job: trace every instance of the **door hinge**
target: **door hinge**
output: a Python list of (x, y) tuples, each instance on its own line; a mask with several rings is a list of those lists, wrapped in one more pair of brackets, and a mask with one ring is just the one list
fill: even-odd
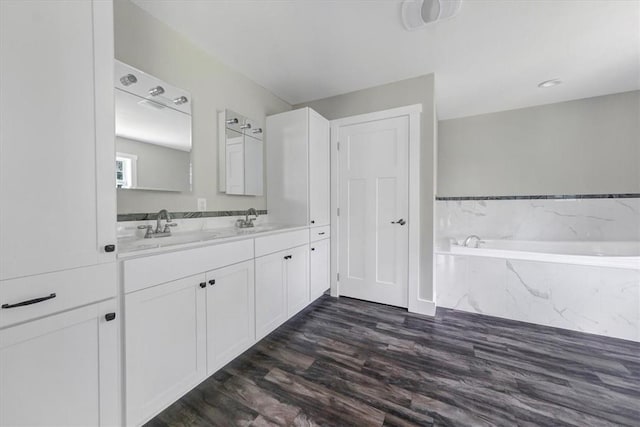
[(337, 216), (340, 216), (340, 208), (337, 208)]
[(337, 149), (339, 152), (340, 148), (340, 142), (337, 142)]
[(337, 273), (337, 281), (341, 280), (340, 279), (340, 275), (341, 274)]

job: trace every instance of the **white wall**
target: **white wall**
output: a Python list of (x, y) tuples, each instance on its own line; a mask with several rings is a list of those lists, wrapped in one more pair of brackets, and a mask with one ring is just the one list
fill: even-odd
[(422, 104), (423, 108), (421, 123), (421, 227), (421, 283), (420, 298), (433, 301), (433, 282), (432, 277), (433, 269), (433, 222), (435, 182), (435, 162), (436, 130), (434, 94), (434, 74), (418, 77), (371, 88), (310, 102), (296, 107), (309, 106), (330, 120), (415, 104)]
[(561, 194), (640, 193), (640, 90), (624, 93), (442, 121), (438, 122), (438, 197), (460, 196), (544, 195)]
[(170, 211), (196, 211), (198, 198), (207, 198), (207, 210), (242, 210), (251, 207), (266, 209), (265, 197), (229, 196), (217, 192), (217, 111), (229, 108), (262, 122), (265, 116), (289, 110), (291, 106), (241, 74), (231, 69), (189, 42), (186, 38), (171, 29), (127, 0), (114, 1), (115, 25), (115, 57), (120, 60), (164, 80), (168, 83), (191, 92), (193, 113), (193, 191), (188, 193), (118, 190), (118, 213), (156, 212), (164, 208)]

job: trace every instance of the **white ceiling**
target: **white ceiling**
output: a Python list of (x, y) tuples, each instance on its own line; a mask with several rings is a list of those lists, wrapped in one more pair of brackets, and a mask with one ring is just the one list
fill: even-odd
[[(588, 0), (509, 0), (505, 1), (463, 0), (461, 11), (456, 17), (414, 32), (405, 31), (400, 20), (400, 0), (163, 0), (132, 0), (139, 6), (184, 35), (205, 50), (291, 104), (296, 104), (434, 72), (436, 77), (436, 101), (439, 120), (640, 89), (640, 1)], [(537, 83), (557, 77), (565, 82), (561, 86), (539, 90)]]

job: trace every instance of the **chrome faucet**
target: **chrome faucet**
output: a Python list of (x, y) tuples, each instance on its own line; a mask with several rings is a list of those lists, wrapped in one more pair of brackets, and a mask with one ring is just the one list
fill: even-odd
[[(236, 222), (236, 226), (240, 228), (248, 228), (253, 227), (255, 226), (253, 222), (254, 221), (258, 218), (258, 214), (255, 208), (250, 208), (246, 211), (245, 215), (245, 219), (238, 219)], [(249, 218), (249, 214), (254, 216), (254, 218)]]
[(476, 235), (469, 235), (464, 241), (463, 246), (465, 247), (469, 247), (469, 245), (473, 239), (476, 239), (476, 243), (474, 247), (477, 248), (482, 241), (480, 237)]
[[(151, 225), (141, 225), (137, 227), (140, 229), (144, 229), (146, 230), (144, 238), (165, 237), (171, 236), (171, 227), (175, 227), (178, 225), (172, 222), (171, 214), (165, 209), (158, 211), (155, 231)], [(162, 227), (162, 219), (165, 219), (164, 227)]]

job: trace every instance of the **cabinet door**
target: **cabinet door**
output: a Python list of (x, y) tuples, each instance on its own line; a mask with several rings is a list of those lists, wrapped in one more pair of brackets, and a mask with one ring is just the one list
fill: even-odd
[(330, 272), (330, 239), (324, 239), (319, 241), (313, 242), (310, 245), (310, 300), (312, 301), (320, 297), (330, 286), (330, 282), (329, 278)]
[(263, 150), (263, 144), (262, 140), (245, 135), (244, 138), (244, 181), (245, 185), (244, 192), (245, 195), (254, 195), (259, 196), (263, 195), (263, 165), (264, 161)]
[(126, 421), (128, 425), (140, 425), (158, 413), (204, 379), (206, 375), (206, 284), (204, 274), (185, 278), (125, 295), (125, 346), (126, 384)]
[(261, 339), (283, 323), (287, 318), (287, 294), (285, 274), (285, 261), (284, 257), (288, 254), (284, 252), (278, 252), (273, 254), (261, 257), (255, 258), (255, 273), (256, 281), (255, 285), (256, 325), (256, 335), (257, 341)]
[(321, 226), (330, 224), (330, 165), (329, 122), (316, 112), (310, 109), (309, 112), (309, 215), (310, 225), (315, 226)]
[(255, 313), (254, 302), (255, 298), (254, 277), (254, 261), (251, 260), (207, 273), (207, 361), (208, 375), (212, 374), (252, 345), (255, 341)]
[(287, 294), (287, 315), (289, 319), (309, 304), (309, 245), (303, 245), (287, 251), (286, 270)]
[[(2, 0), (0, 4), (0, 150), (0, 255), (0, 280), (92, 265), (114, 260), (114, 253), (104, 253), (104, 245), (115, 243), (115, 192), (113, 148), (113, 6), (110, 1), (34, 2)], [(43, 207), (55, 214), (54, 222), (42, 220)]]
[(237, 144), (226, 144), (226, 194), (235, 194), (242, 195), (245, 191), (244, 168), (244, 154), (243, 143)]
[(116, 303), (113, 299), (5, 329), (0, 331), (0, 426), (89, 426), (121, 424), (119, 401), (121, 395), (118, 369), (119, 353), (117, 320), (107, 321), (105, 314), (115, 311)]

